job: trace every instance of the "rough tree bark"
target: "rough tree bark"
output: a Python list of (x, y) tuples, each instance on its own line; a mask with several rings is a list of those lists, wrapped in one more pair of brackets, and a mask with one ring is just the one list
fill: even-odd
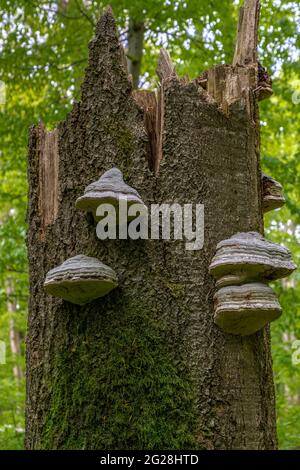
[[(259, 159), (259, 141), (255, 100), (252, 89), (255, 66), (215, 67), (209, 74), (208, 90), (215, 90), (210, 95), (193, 81), (179, 80), (166, 52), (162, 52), (159, 69), (161, 88), (156, 112), (153, 111), (153, 97), (132, 95), (112, 15), (109, 9), (99, 21), (90, 49), (89, 63), (82, 88), (82, 97), (56, 131), (49, 133), (40, 125), (31, 129), (29, 145), (29, 221), (28, 244), (30, 271), (30, 300), (27, 345), (27, 404), (26, 447), (33, 449), (275, 449), (276, 433), (269, 327), (247, 338), (223, 334), (213, 322), (214, 281), (207, 271), (217, 243), (238, 231), (263, 231)], [(98, 241), (93, 225), (83, 212), (74, 209), (74, 202), (87, 185), (113, 166), (122, 169), (126, 181), (138, 190), (146, 204), (168, 202), (205, 204), (205, 241), (203, 250), (187, 252), (183, 241), (127, 240)], [(47, 271), (70, 257), (81, 253), (96, 257), (116, 270), (120, 286), (107, 296), (82, 307), (46, 295), (42, 285)]]

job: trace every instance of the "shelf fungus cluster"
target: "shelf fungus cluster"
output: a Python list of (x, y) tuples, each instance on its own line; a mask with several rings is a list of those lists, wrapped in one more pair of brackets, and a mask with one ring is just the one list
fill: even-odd
[[(107, 294), (118, 285), (117, 276), (114, 270), (97, 259), (92, 257), (86, 256), (81, 254), (68, 259), (58, 266), (48, 272), (44, 283), (44, 287), (47, 293), (53, 296), (58, 297), (75, 304), (83, 305), (103, 296)], [(135, 203), (143, 204), (141, 198), (136, 190), (125, 183), (121, 171), (116, 168), (112, 168), (104, 173), (99, 180), (87, 186), (82, 196), (78, 198), (75, 204), (76, 208), (91, 212), (96, 220), (100, 219), (97, 214), (98, 207), (104, 204), (110, 204), (118, 211), (119, 203), (122, 200), (127, 202), (127, 207)]]
[(118, 285), (116, 273), (111, 268), (95, 258), (82, 255), (78, 255), (68, 259), (60, 265), (49, 271), (46, 276), (44, 286), (47, 293), (53, 296), (58, 297), (75, 304), (83, 305), (107, 294)]
[(285, 204), (285, 199), (283, 195), (283, 189), (281, 184), (273, 179), (273, 178), (269, 176), (262, 172), (262, 179), (263, 201), (263, 212), (265, 213), (277, 209), (281, 207)]
[(98, 206), (105, 204), (111, 204), (118, 212), (119, 202), (122, 201), (127, 201), (127, 205), (128, 207), (133, 204), (143, 204), (141, 197), (136, 190), (128, 185), (124, 182), (122, 172), (116, 168), (112, 168), (103, 174), (98, 181), (92, 183), (88, 186), (86, 188), (83, 195), (78, 198), (75, 205), (79, 209), (93, 213), (94, 218), (96, 221), (100, 219), (96, 214)]
[(266, 240), (259, 234), (255, 232), (246, 233), (237, 233), (230, 238), (220, 242), (217, 246), (216, 253), (210, 265), (210, 272), (216, 280), (216, 286), (217, 290), (214, 297), (214, 322), (227, 333), (244, 336), (252, 334), (280, 316), (282, 312), (275, 293), (266, 283), (289, 276), (297, 267), (292, 261), (290, 251), (284, 247)]

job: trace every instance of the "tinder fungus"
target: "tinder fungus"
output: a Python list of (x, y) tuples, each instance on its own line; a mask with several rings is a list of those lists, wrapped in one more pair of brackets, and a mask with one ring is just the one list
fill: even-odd
[(124, 182), (122, 172), (116, 168), (112, 168), (103, 174), (98, 181), (92, 183), (88, 186), (86, 188), (83, 195), (78, 198), (75, 205), (79, 209), (94, 213), (93, 214), (95, 219), (98, 220), (96, 213), (98, 207), (103, 204), (110, 204), (118, 209), (120, 200), (127, 201), (128, 206), (138, 203), (143, 205), (142, 199), (136, 190), (128, 185)]
[(273, 95), (273, 91), (271, 86), (267, 83), (262, 83), (264, 84), (259, 85), (255, 91), (256, 96), (258, 101), (261, 101), (271, 97)]
[(267, 282), (285, 277), (292, 273), (297, 267), (292, 261), (290, 251), (284, 247), (266, 240), (259, 233), (253, 232), (237, 233), (230, 238), (222, 241), (217, 246), (216, 253), (210, 265), (210, 273), (215, 277), (217, 290), (214, 297), (214, 321), (224, 332), (242, 336), (252, 334), (280, 316), (281, 309), (275, 293), (267, 284)]
[(258, 101), (261, 101), (268, 98), (273, 95), (272, 84), (272, 80), (269, 74), (265, 68), (259, 63), (258, 64), (258, 86), (255, 91)]
[(292, 273), (296, 268), (291, 258), (291, 254), (289, 249), (278, 244), (269, 241), (262, 237), (259, 233), (253, 232), (236, 233), (230, 238), (221, 242), (217, 245), (216, 254), (212, 260), (210, 267), (210, 272), (218, 281), (218, 286), (222, 285), (222, 279), (224, 276), (224, 284), (229, 285), (228, 276), (231, 276), (230, 281), (231, 285), (239, 284), (251, 281), (270, 281), (286, 277)]
[(251, 283), (243, 285), (223, 287), (216, 292), (214, 299), (214, 321), (224, 332), (240, 336), (250, 335), (261, 329), (270, 322), (278, 318), (282, 312), (281, 308), (275, 293), (268, 285), (261, 283)]
[(283, 195), (283, 189), (281, 184), (269, 176), (262, 172), (263, 199), (263, 209), (264, 213), (274, 210), (281, 207), (285, 204), (285, 199)]
[(82, 255), (78, 255), (68, 259), (60, 265), (49, 271), (46, 276), (44, 286), (47, 293), (53, 296), (58, 297), (75, 304), (83, 305), (107, 294), (118, 285), (116, 273), (111, 268), (95, 258)]

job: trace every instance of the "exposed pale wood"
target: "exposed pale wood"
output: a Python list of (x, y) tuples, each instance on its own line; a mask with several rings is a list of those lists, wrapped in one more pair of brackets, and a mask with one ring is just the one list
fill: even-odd
[(253, 91), (255, 88), (257, 81), (256, 69), (254, 67), (219, 65), (208, 71), (208, 92), (215, 100), (224, 112), (228, 114), (232, 106), (238, 103), (247, 109), (249, 116), (253, 116), (255, 114), (254, 103), (254, 96)]
[(156, 147), (155, 168), (154, 168), (156, 175), (159, 170), (159, 166), (163, 156), (162, 148), (162, 144), (164, 125), (164, 86), (162, 85), (158, 88), (157, 97), (157, 103), (156, 126), (156, 134), (157, 138)]
[(208, 92), (217, 102), (224, 112), (228, 114), (231, 107), (237, 103), (246, 107), (248, 113), (252, 118), (256, 118), (255, 100), (258, 83), (258, 73), (257, 52), (258, 32), (260, 5), (259, 0), (245, 0), (245, 4), (240, 10), (235, 53), (232, 66), (226, 65), (219, 65), (208, 71), (208, 81), (207, 88)]
[(246, 65), (257, 64), (257, 53), (258, 31), (260, 7), (260, 3), (259, 0), (245, 0), (245, 4), (240, 10), (235, 53), (233, 61), (233, 65)]
[(157, 131), (156, 127), (157, 111), (157, 103), (156, 96), (155, 92), (150, 91), (146, 90), (137, 90), (133, 92), (133, 96), (135, 100), (144, 111), (144, 120), (145, 128), (147, 132), (149, 139), (149, 158), (148, 156), (149, 167), (152, 171), (156, 169), (157, 149)]
[(162, 152), (163, 129), (164, 127), (164, 93), (165, 83), (173, 79), (179, 80), (176, 71), (169, 54), (167, 50), (162, 48), (160, 52), (157, 69), (156, 71), (160, 81), (160, 85), (158, 89), (157, 102), (156, 130), (157, 140), (156, 154), (155, 163), (155, 173), (158, 173), (159, 169), (159, 164), (163, 157)]
[(40, 124), (38, 129), (39, 141), (39, 209), (41, 220), (41, 230), (40, 235), (43, 240), (46, 228), (55, 221), (58, 209), (58, 147), (57, 130), (51, 131), (46, 130), (43, 124)]
[(220, 106), (224, 108), (224, 103), (225, 99), (224, 97), (226, 84), (227, 74), (227, 69), (230, 67), (226, 65), (220, 65), (214, 67), (208, 71), (207, 92), (208, 90), (209, 95), (213, 97), (218, 104)]

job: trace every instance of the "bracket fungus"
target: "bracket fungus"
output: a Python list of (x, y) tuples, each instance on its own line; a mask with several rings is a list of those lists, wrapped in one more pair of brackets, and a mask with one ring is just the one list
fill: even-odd
[(257, 232), (242, 232), (234, 235), (229, 239), (221, 241), (217, 246), (216, 253), (210, 265), (210, 272), (218, 281), (218, 287), (222, 285), (222, 277), (228, 286), (228, 276), (231, 276), (231, 281), (232, 285), (239, 284), (250, 281), (270, 281), (286, 277), (292, 273), (296, 268), (291, 258), (291, 254), (289, 249), (280, 245), (267, 240)]
[(118, 210), (120, 200), (127, 201), (127, 205), (128, 207), (133, 204), (141, 204), (144, 206), (142, 199), (136, 190), (128, 185), (124, 182), (122, 172), (117, 168), (112, 168), (104, 173), (97, 181), (92, 183), (86, 187), (83, 195), (78, 198), (75, 204), (76, 208), (84, 210), (88, 212), (92, 212), (95, 220), (101, 219), (96, 214), (97, 208), (102, 204), (110, 204)]
[(266, 83), (264, 83), (260, 85), (254, 90), (258, 101), (261, 101), (266, 99), (272, 96), (273, 95), (273, 91), (271, 86)]
[(274, 291), (266, 284), (270, 281), (285, 277), (292, 273), (297, 267), (292, 261), (290, 251), (282, 246), (266, 240), (258, 233), (252, 232), (238, 233), (226, 240), (221, 241), (217, 246), (216, 253), (210, 265), (210, 272), (217, 281), (216, 286), (217, 290), (214, 299), (214, 316), (215, 323), (228, 333), (240, 335), (250, 335), (262, 328), (268, 323), (279, 317), (282, 312)]
[(116, 273), (111, 268), (95, 258), (82, 255), (78, 255), (68, 259), (60, 265), (49, 271), (46, 276), (44, 286), (47, 293), (53, 296), (58, 297), (75, 304), (83, 305), (107, 294), (118, 285)]
[(269, 74), (265, 68), (258, 62), (258, 86), (255, 90), (256, 98), (257, 96), (258, 101), (261, 101), (270, 97), (273, 95), (272, 82), (272, 80)]
[(268, 285), (261, 283), (250, 283), (237, 286), (229, 286), (219, 289), (214, 296), (215, 312), (214, 321), (221, 329), (227, 333), (239, 335), (243, 336), (252, 334), (280, 316), (282, 312), (281, 308), (275, 293)]
[(262, 173), (263, 208), (264, 213), (274, 210), (281, 207), (285, 204), (285, 199), (283, 195), (283, 189), (281, 184), (273, 179), (273, 178), (269, 176), (264, 173)]

